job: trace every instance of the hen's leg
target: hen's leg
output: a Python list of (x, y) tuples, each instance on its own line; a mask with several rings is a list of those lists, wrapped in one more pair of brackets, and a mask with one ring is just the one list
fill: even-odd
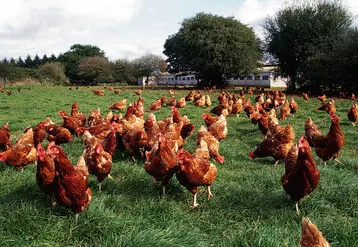
[(165, 196), (166, 192), (166, 187), (162, 185), (162, 192), (163, 198)]
[(157, 184), (157, 181), (155, 177), (153, 177), (153, 183), (156, 184)]
[(98, 191), (101, 192), (101, 183), (99, 183), (98, 186)]
[(51, 198), (51, 203), (52, 207), (53, 207), (57, 206), (57, 203), (54, 197)]
[(342, 165), (344, 165), (342, 162), (337, 159), (335, 159), (333, 160)]
[(298, 202), (297, 201), (295, 205), (296, 209), (296, 213), (299, 215), (300, 214), (298, 206)]
[(109, 173), (107, 177), (107, 178), (113, 180), (113, 178)]
[(208, 196), (209, 200), (211, 198), (213, 198), (213, 193), (212, 195), (210, 186), (207, 187), (208, 192)]
[(136, 160), (134, 157), (134, 156), (131, 156), (132, 163), (133, 161), (135, 164)]
[(197, 204), (197, 193), (195, 193), (194, 196), (194, 202), (192, 208), (195, 208), (199, 206), (199, 204)]
[(279, 160), (277, 160), (274, 165), (275, 168), (276, 166), (279, 162)]
[(77, 225), (78, 221), (79, 214), (77, 214), (79, 213), (75, 214), (75, 225)]

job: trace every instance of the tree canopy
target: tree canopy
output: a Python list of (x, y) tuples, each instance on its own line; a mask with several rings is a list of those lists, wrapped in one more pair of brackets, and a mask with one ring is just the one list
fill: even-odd
[(25, 64), (22, 58), (20, 57), (22, 56), (20, 56), (17, 61), (17, 66), (21, 67), (25, 67)]
[(178, 32), (167, 39), (164, 45), (164, 53), (168, 58), (170, 72), (183, 72), (190, 71), (195, 73), (198, 79), (203, 79), (203, 84), (219, 85), (223, 83), (225, 79), (239, 75), (246, 75), (254, 71), (257, 67), (262, 57), (260, 46), (260, 41), (256, 36), (253, 30), (231, 17), (224, 17), (203, 13), (199, 13), (192, 18), (184, 19)]
[(137, 77), (144, 76), (148, 78), (154, 72), (162, 72), (165, 70), (165, 66), (163, 64), (163, 58), (160, 56), (153, 54), (146, 54), (138, 58), (133, 61), (135, 72), (135, 76)]
[(130, 61), (126, 59), (119, 59), (111, 63), (112, 67), (112, 70), (113, 80), (117, 82), (131, 84), (135, 84), (137, 79), (135, 76), (135, 68), (134, 64)]
[(108, 82), (112, 80), (111, 67), (110, 63), (109, 63), (108, 59), (102, 56), (89, 56), (91, 57), (84, 58), (80, 63), (78, 66), (78, 74), (88, 85), (88, 83), (93, 84)]
[(23, 65), (27, 68), (33, 68), (33, 61), (30, 55), (28, 54), (24, 62), (25, 64)]
[(62, 84), (68, 81), (67, 80), (67, 79), (64, 72), (64, 66), (59, 62), (50, 62), (44, 64), (39, 67), (39, 72), (46, 82), (50, 82), (54, 84)]
[(36, 54), (33, 60), (33, 68), (38, 68), (42, 63), (42, 62), (39, 56), (37, 55), (39, 54)]
[(331, 88), (335, 87), (334, 85), (341, 82), (338, 75), (342, 72), (337, 71), (337, 61), (333, 54), (334, 50), (341, 46), (342, 42), (348, 41), (347, 37), (347, 33), (351, 32), (352, 16), (344, 6), (339, 1), (313, 1), (313, 2), (301, 4), (294, 4), (279, 11), (272, 17), (268, 17), (265, 21), (264, 26), (266, 42), (265, 45), (268, 52), (277, 58), (279, 65), (279, 72), (283, 75), (291, 78), (291, 86), (293, 90), (298, 86), (305, 85), (316, 91), (320, 90), (321, 85), (325, 85)]
[(82, 60), (88, 57), (98, 56), (103, 57), (104, 57), (105, 53), (99, 47), (91, 45), (87, 45), (75, 44), (71, 46), (69, 51), (68, 51), (63, 54), (59, 55), (58, 59), (63, 65), (64, 63), (66, 76), (71, 80), (69, 81), (77, 81), (81, 80), (81, 76), (79, 75), (77, 70), (78, 66)]

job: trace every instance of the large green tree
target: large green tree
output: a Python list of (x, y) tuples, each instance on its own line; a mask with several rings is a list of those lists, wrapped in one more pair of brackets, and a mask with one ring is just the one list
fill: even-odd
[[(294, 4), (278, 11), (273, 17), (268, 17), (265, 21), (263, 26), (265, 31), (266, 49), (269, 53), (276, 57), (278, 61), (280, 73), (285, 76), (290, 77), (291, 81), (290, 87), (294, 89), (298, 86), (305, 85), (315, 91), (319, 91), (322, 84), (326, 84), (333, 85), (337, 79), (337, 75), (334, 68), (335, 64), (334, 57), (329, 57), (333, 50), (342, 39), (352, 25), (352, 16), (344, 6), (338, 1), (334, 1), (317, 0), (301, 4)], [(323, 73), (322, 67), (325, 71), (329, 68), (331, 73), (327, 74)]]
[(75, 44), (70, 47), (70, 50), (64, 53), (59, 55), (58, 60), (59, 61), (64, 64), (66, 76), (70, 79), (71, 82), (80, 81), (81, 77), (77, 70), (78, 66), (82, 60), (88, 57), (98, 56), (103, 57), (104, 57), (105, 53), (99, 47), (91, 45), (87, 45)]
[(262, 56), (259, 40), (252, 29), (236, 20), (232, 17), (225, 17), (203, 13), (199, 13), (192, 18), (184, 19), (178, 32), (167, 39), (164, 45), (164, 53), (168, 58), (170, 72), (181, 72), (190, 71), (195, 73), (197, 78), (202, 80), (203, 85), (222, 85), (226, 79), (237, 75), (245, 75), (254, 71), (257, 67)]
[(342, 84), (344, 91), (352, 92), (353, 91), (358, 95), (358, 88), (357, 84), (358, 72), (358, 28), (352, 28), (343, 38), (336, 42), (336, 47), (330, 51), (333, 53), (329, 57), (333, 60), (331, 68), (335, 68), (336, 72), (338, 69), (339, 80), (335, 81)]

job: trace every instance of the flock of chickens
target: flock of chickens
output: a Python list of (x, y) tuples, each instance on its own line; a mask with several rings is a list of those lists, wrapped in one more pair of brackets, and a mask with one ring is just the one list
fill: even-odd
[[(225, 138), (227, 133), (227, 125), (225, 116), (214, 117), (207, 114), (203, 114), (207, 127), (203, 126), (199, 129), (197, 139), (197, 149), (194, 153), (190, 153), (183, 149), (184, 141), (193, 133), (194, 127), (187, 116), (181, 116), (177, 108), (173, 106), (171, 110), (172, 114), (169, 118), (159, 121), (151, 111), (145, 121), (144, 116), (145, 111), (143, 98), (139, 97), (132, 105), (126, 106), (126, 99), (109, 106), (109, 110), (126, 110), (124, 116), (115, 114), (110, 111), (106, 117), (102, 117), (99, 109), (93, 110), (88, 117), (78, 111), (78, 104), (74, 103), (70, 114), (60, 110), (58, 114), (63, 118), (62, 126), (55, 125), (49, 118), (42, 121), (33, 127), (28, 127), (12, 146), (9, 124), (5, 124), (0, 130), (0, 161), (19, 170), (32, 163), (37, 163), (36, 179), (40, 188), (53, 199), (53, 203), (61, 205), (72, 209), (77, 219), (78, 213), (83, 212), (90, 203), (92, 196), (92, 191), (88, 186), (89, 174), (96, 175), (99, 184), (97, 189), (101, 190), (101, 182), (110, 175), (112, 164), (112, 157), (117, 150), (122, 152), (126, 151), (134, 162), (136, 154), (146, 158), (144, 169), (153, 177), (155, 182), (160, 181), (165, 195), (165, 187), (174, 174), (182, 184), (194, 194), (194, 200), (193, 207), (197, 207), (196, 196), (198, 186), (208, 185), (208, 196), (212, 197), (210, 186), (215, 180), (217, 169), (210, 161), (211, 156), (223, 164), (225, 158), (219, 154), (219, 141)], [(60, 145), (70, 142), (73, 134), (82, 135), (85, 150), (76, 165), (71, 164), (64, 151)], [(46, 150), (42, 145), (45, 138), (50, 142)], [(165, 106), (165, 98), (161, 97), (162, 101)], [(150, 106), (150, 111), (155, 110)]]
[[(63, 119), (62, 126), (55, 125), (49, 118), (32, 127), (28, 127), (14, 145), (11, 141), (9, 123), (5, 124), (0, 130), (0, 161), (21, 170), (26, 165), (37, 163), (36, 181), (41, 190), (53, 199), (53, 203), (72, 209), (76, 216), (87, 208), (92, 198), (92, 192), (88, 184), (90, 174), (96, 176), (99, 184), (97, 189), (101, 192), (101, 183), (106, 177), (111, 178), (112, 158), (117, 150), (121, 152), (127, 151), (131, 159), (135, 161), (135, 155), (140, 155), (145, 159), (144, 170), (154, 178), (154, 183), (161, 182), (164, 196), (166, 186), (173, 176), (194, 195), (193, 207), (197, 207), (197, 191), (199, 186), (207, 186), (208, 198), (213, 197), (210, 187), (217, 176), (217, 167), (210, 162), (211, 157), (220, 163), (225, 163), (225, 158), (219, 152), (219, 143), (227, 136), (227, 116), (237, 115), (244, 111), (253, 123), (257, 124), (265, 138), (249, 156), (253, 158), (272, 156), (276, 161), (275, 166), (280, 160), (285, 161), (285, 172), (281, 180), (284, 189), (296, 203), (296, 209), (299, 214), (298, 202), (313, 191), (320, 183), (320, 174), (312, 156), (311, 147), (315, 149), (317, 155), (325, 162), (331, 159), (336, 161), (344, 144), (344, 136), (340, 127), (340, 119), (335, 113), (334, 99), (316, 109), (323, 110), (330, 114), (331, 126), (328, 133), (323, 134), (309, 117), (305, 125), (305, 134), (295, 144), (295, 134), (292, 125), (281, 126), (275, 112), (280, 107), (280, 120), (284, 119), (298, 110), (298, 106), (294, 99), (289, 102), (285, 94), (275, 91), (257, 96), (253, 105), (243, 92), (237, 95), (222, 90), (218, 97), (219, 104), (208, 113), (201, 114), (205, 124), (199, 128), (196, 138), (196, 149), (192, 154), (184, 149), (184, 144), (195, 128), (186, 115), (181, 116), (178, 109), (186, 106), (186, 102), (193, 101), (194, 106), (211, 106), (210, 96), (192, 89), (186, 97), (176, 100), (174, 90), (170, 90), (171, 99), (167, 100), (164, 95), (151, 104), (147, 118), (144, 120), (144, 101), (142, 97), (127, 107), (126, 98), (108, 107), (110, 111), (106, 117), (102, 117), (99, 109), (93, 110), (88, 117), (78, 111), (78, 104), (74, 103), (70, 114), (60, 110), (59, 114)], [(82, 135), (84, 150), (76, 165), (71, 163), (61, 145), (70, 142), (73, 134)], [(171, 106), (171, 116), (158, 122), (153, 112), (164, 106)], [(323, 236), (314, 225), (303, 219), (302, 232), (311, 231), (311, 235)], [(353, 104), (347, 116), (355, 124), (358, 120), (358, 106)], [(49, 142), (47, 149), (41, 146), (46, 137)], [(114, 114), (112, 110), (126, 111), (124, 115)], [(96, 95), (103, 96), (103, 90), (93, 90)], [(141, 95), (142, 91), (136, 91), (136, 95)], [(304, 99), (308, 99), (308, 95), (304, 94)], [(319, 97), (322, 102), (327, 99)]]

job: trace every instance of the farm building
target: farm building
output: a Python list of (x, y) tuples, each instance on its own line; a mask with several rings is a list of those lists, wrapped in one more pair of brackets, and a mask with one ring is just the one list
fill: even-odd
[[(287, 87), (288, 79), (280, 76), (276, 76), (274, 73), (275, 66), (264, 66), (258, 70), (259, 72), (255, 74), (251, 74), (246, 76), (237, 76), (228, 80), (228, 84), (231, 86), (242, 86), (246, 87), (251, 86), (258, 86), (268, 88)], [(155, 76), (149, 78), (149, 83), (146, 85), (156, 85), (175, 86), (173, 85), (182, 86), (186, 85), (193, 86), (197, 84), (197, 81), (194, 74), (183, 75), (183, 73), (174, 75), (168, 73), (153, 77)], [(143, 86), (147, 78), (143, 77), (138, 79), (138, 85)]]
[(228, 80), (229, 85), (238, 86), (242, 86), (246, 87), (251, 86), (259, 86), (267, 88), (276, 88), (278, 87), (283, 88), (287, 87), (287, 85), (288, 79), (280, 76), (275, 75), (274, 71), (276, 67), (274, 66), (265, 66), (257, 70), (260, 72), (256, 74), (251, 74), (247, 76), (239, 76), (232, 78)]

